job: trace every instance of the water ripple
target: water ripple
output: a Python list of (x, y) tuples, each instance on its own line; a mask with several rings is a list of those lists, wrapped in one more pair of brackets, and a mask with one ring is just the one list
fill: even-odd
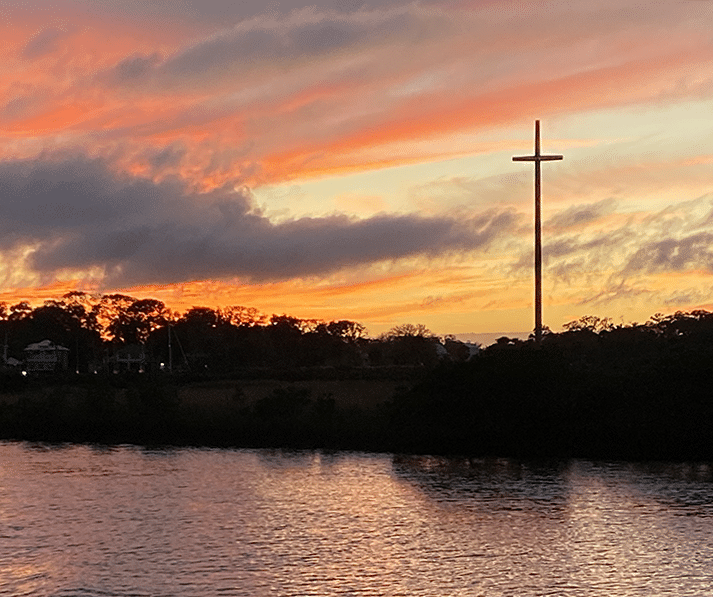
[(515, 597), (629, 595), (709, 595), (712, 584), (713, 478), (708, 465), (598, 463), (581, 461), (526, 463), (504, 460), (455, 460), (425, 457), (300, 452), (201, 450), (150, 451), (124, 446), (105, 451), (83, 446), (47, 447), (0, 442), (0, 596), (82, 597), (305, 596), (310, 595)]

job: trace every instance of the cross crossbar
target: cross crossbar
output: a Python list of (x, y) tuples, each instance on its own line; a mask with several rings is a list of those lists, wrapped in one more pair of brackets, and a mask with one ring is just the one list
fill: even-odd
[(547, 161), (562, 160), (564, 155), (534, 155), (532, 156), (519, 156), (511, 158), (514, 161)]

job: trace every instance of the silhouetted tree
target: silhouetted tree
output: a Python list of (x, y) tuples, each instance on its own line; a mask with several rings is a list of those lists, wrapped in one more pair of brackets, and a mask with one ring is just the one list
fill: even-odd
[(121, 332), (119, 322), (123, 314), (129, 307), (135, 303), (137, 299), (130, 296), (118, 294), (101, 295), (98, 302), (93, 305), (92, 311), (96, 320), (101, 327), (102, 335), (108, 339), (118, 343), (122, 343)]
[(32, 307), (30, 305), (27, 301), (22, 301), (10, 307), (9, 320), (16, 321), (21, 320), (30, 315), (32, 311)]
[(366, 332), (365, 326), (357, 322), (346, 320), (340, 320), (338, 321), (333, 321), (325, 325), (327, 333), (333, 336), (352, 342), (354, 342), (364, 337)]
[(274, 364), (281, 366), (294, 366), (300, 364), (302, 355), (300, 353), (299, 348), (302, 335), (303, 321), (297, 318), (282, 314), (284, 315), (272, 315), (269, 324), (266, 329), (267, 337), (270, 347), (273, 352)]
[(381, 336), (381, 340), (385, 346), (385, 357), (390, 364), (398, 365), (421, 366), (430, 367), (435, 365), (439, 359), (436, 346), (440, 342), (425, 325), (405, 323), (395, 326)]
[(256, 308), (240, 306), (228, 306), (220, 310), (220, 315), (222, 319), (234, 326), (245, 326), (250, 327), (268, 324), (269, 319), (266, 315), (262, 313)]
[(614, 326), (610, 318), (602, 318), (592, 315), (588, 315), (580, 318), (580, 319), (563, 324), (564, 329), (571, 332), (586, 330), (594, 332), (607, 331), (611, 330)]
[(450, 358), (454, 361), (459, 362), (463, 362), (469, 359), (471, 355), (469, 347), (464, 343), (458, 340), (453, 335), (449, 335), (444, 338), (444, 346)]
[(432, 332), (423, 324), (419, 324), (403, 323), (405, 324), (400, 324), (393, 327), (382, 335), (381, 337), (388, 340), (389, 339), (405, 337), (418, 337), (427, 338), (433, 336)]
[[(226, 355), (226, 345), (228, 337), (226, 331), (230, 324), (224, 318), (221, 312), (207, 307), (192, 307), (176, 320), (172, 325), (172, 330), (180, 347), (184, 350), (186, 357), (192, 368), (197, 368), (198, 370), (219, 369), (223, 368)], [(168, 333), (164, 331), (161, 335)], [(165, 343), (165, 339), (160, 341)]]
[(167, 325), (173, 321), (173, 315), (163, 302), (155, 299), (140, 299), (133, 302), (126, 308), (120, 311), (114, 320), (109, 325), (114, 338), (125, 344), (144, 344), (152, 332)]

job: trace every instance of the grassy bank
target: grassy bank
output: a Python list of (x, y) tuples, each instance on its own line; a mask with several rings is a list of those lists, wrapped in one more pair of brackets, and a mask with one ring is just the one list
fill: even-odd
[(0, 438), (37, 441), (197, 445), (215, 446), (350, 449), (380, 449), (384, 447), (384, 406), (405, 383), (399, 379), (299, 379), (292, 381), (258, 378), (179, 382), (170, 378), (137, 378), (110, 378), (5, 380), (4, 391), (0, 392)]
[(392, 372), (388, 375), (320, 375), (290, 372), (281, 379), (261, 379), (251, 374), (238, 379), (186, 380), (176, 384), (176, 378), (89, 379), (47, 383), (34, 380), (6, 383), (0, 401), (0, 437), (7, 439), (86, 442), (360, 450), (501, 457), (574, 457), (616, 459), (713, 460), (713, 349), (674, 341), (651, 346), (622, 344), (615, 349), (594, 342), (588, 349), (553, 343), (537, 348), (530, 344), (497, 348), (468, 363), (442, 365), (430, 371)]

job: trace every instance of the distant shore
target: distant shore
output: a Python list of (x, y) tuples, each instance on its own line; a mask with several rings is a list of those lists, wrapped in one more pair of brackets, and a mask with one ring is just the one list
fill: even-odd
[(663, 335), (647, 328), (630, 328), (597, 333), (587, 329), (546, 337), (542, 345), (505, 338), (466, 363), (443, 362), (433, 367), (363, 368), (336, 369), (324, 368), (243, 372), (224, 379), (204, 379), (178, 376), (86, 377), (48, 380), (4, 378), (0, 399), (0, 438), (55, 442), (85, 442), (378, 451), (400, 453), (529, 458), (578, 458), (636, 460), (713, 460), (713, 326), (697, 333)]
[(346, 449), (381, 449), (383, 440), (377, 436), (378, 418), (395, 393), (410, 388), (425, 372), (406, 372), (400, 369), (389, 373), (366, 372), (362, 377), (335, 379), (335, 375), (322, 372), (322, 377), (284, 370), (281, 380), (276, 374), (264, 379), (248, 373), (244, 379), (185, 379), (180, 376), (172, 377), (127, 376), (74, 378), (70, 376), (7, 380), (0, 394), (0, 438), (52, 442), (164, 444), (245, 447), (280, 447)]

